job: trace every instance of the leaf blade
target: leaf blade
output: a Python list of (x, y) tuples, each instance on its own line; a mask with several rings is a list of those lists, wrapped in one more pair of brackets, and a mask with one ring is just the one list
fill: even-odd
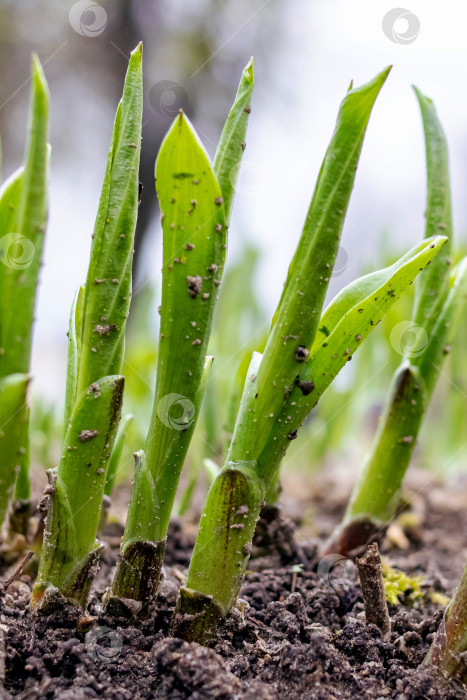
[(16, 476), (20, 466), (26, 445), (24, 441), (25, 437), (24, 424), (27, 417), (24, 410), (26, 406), (26, 394), (29, 381), (29, 376), (22, 374), (14, 374), (0, 380), (0, 448), (1, 452), (0, 469), (0, 522), (3, 522), (13, 488)]
[(449, 268), (451, 264), (452, 239), (453, 231), (448, 152), (446, 137), (432, 100), (423, 95), (419, 89), (413, 86), (418, 101), (422, 119), (425, 141), (427, 181), (427, 194), (425, 238), (440, 234), (448, 236), (448, 242), (429, 268), (420, 277), (417, 284), (412, 320), (430, 335), (432, 322), (436, 317), (436, 311), (443, 304), (448, 292)]
[[(273, 322), (272, 328), (258, 373), (257, 395), (250, 405), (250, 419), (254, 425), (257, 436), (252, 452), (259, 455), (269, 439), (271, 415), (275, 420), (287, 401), (301, 362), (306, 358), (316, 333), (331, 273), (337, 253), (345, 215), (348, 206), (365, 133), (374, 103), (389, 72), (389, 67), (366, 85), (349, 91), (341, 104), (335, 129), (323, 162), (298, 246), (290, 267), (285, 286)], [(241, 431), (236, 429), (227, 460), (233, 461), (240, 460), (248, 442)]]
[(123, 90), (122, 99), (117, 109), (91, 249), (91, 255), (85, 287), (82, 338), (82, 351), (78, 371), (77, 395), (99, 378), (120, 372), (123, 358), (124, 335), (131, 297), (131, 271), (139, 194), (139, 181), (138, 174), (141, 145), (143, 92), (142, 77), (142, 46), (140, 43), (131, 54)]
[[(347, 288), (351, 303), (350, 307), (325, 337), (317, 339), (310, 355), (290, 394), (290, 401), (275, 424), (273, 438), (258, 460), (258, 471), (267, 481), (269, 473), (273, 472), (306, 416), (315, 405), (328, 386), (392, 305), (417, 275), (423, 267), (429, 263), (447, 241), (446, 237), (438, 236), (432, 239), (425, 240), (414, 248), (391, 267), (358, 280)], [(345, 309), (348, 303), (345, 299), (346, 293), (344, 289), (337, 303), (331, 302), (329, 309), (322, 317), (335, 316), (336, 309)], [(356, 291), (359, 287), (365, 296), (358, 298)]]
[(6, 230), (2, 230), (3, 249), (0, 258), (3, 263), (1, 273), (1, 290), (3, 298), (1, 325), (1, 341), (4, 352), (0, 358), (0, 376), (16, 373), (28, 373), (31, 349), (33, 319), (47, 218), (50, 148), (47, 143), (49, 107), (49, 91), (38, 57), (33, 56), (28, 137), (24, 165), (9, 181), (2, 193), (8, 198), (7, 204), (12, 207), (11, 216), (2, 219), (2, 226), (6, 226)]
[[(212, 357), (207, 362), (206, 353), (225, 260), (226, 236), (226, 223), (221, 189), (205, 151), (188, 119), (180, 113), (169, 131), (161, 147), (156, 164), (156, 186), (163, 218), (163, 273), (160, 338), (153, 412), (145, 449), (148, 466), (157, 484), (160, 502), (165, 503), (161, 517), (159, 534), (163, 537), (175, 494), (174, 489), (195, 427), (204, 390), (207, 373), (212, 363)], [(170, 415), (170, 397), (177, 397), (186, 413), (187, 423), (174, 425)], [(168, 463), (173, 464), (170, 472), (162, 466)]]
[(235, 99), (224, 126), (214, 158), (213, 167), (222, 191), (227, 225), (229, 225), (234, 198), (240, 169), (246, 144), (245, 140), (251, 107), (251, 99), (254, 87), (253, 60), (251, 58), (242, 73)]

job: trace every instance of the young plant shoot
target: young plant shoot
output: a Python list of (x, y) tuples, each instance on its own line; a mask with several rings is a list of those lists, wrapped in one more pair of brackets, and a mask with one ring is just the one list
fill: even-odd
[(226, 616), (236, 600), (249, 557), (254, 530), (265, 495), (279, 468), (282, 458), (305, 418), (329, 384), (378, 322), (425, 265), (429, 263), (446, 241), (446, 237), (439, 236), (418, 245), (391, 267), (359, 279), (341, 292), (321, 317), (321, 311), (338, 249), (340, 237), (367, 125), (374, 102), (388, 74), (388, 68), (362, 88), (350, 89), (340, 108), (336, 128), (324, 160), (296, 253), (293, 259), (263, 357), (255, 352), (248, 372), (232, 441), (223, 469), (210, 488), (204, 508), (186, 585), (181, 590), (173, 625), (174, 635), (204, 643), (211, 638), (220, 619)]
[(113, 596), (147, 602), (156, 594), (165, 550), (167, 531), (180, 474), (197, 421), (209, 371), (213, 361), (206, 353), (226, 255), (227, 232), (239, 168), (243, 153), (253, 85), (253, 68), (251, 60), (243, 72), (237, 95), (222, 132), (213, 167), (189, 120), (182, 113), (176, 118), (161, 147), (156, 164), (156, 188), (162, 214), (163, 244), (162, 293), (160, 339), (153, 412), (144, 450), (136, 455), (135, 475), (120, 556), (111, 591)]
[(32, 598), (32, 604), (43, 608), (60, 594), (75, 604), (85, 607), (103, 545), (96, 539), (109, 462), (120, 418), (124, 380), (120, 374), (123, 360), (125, 327), (131, 298), (131, 272), (139, 190), (138, 175), (141, 140), (142, 110), (142, 44), (131, 53), (121, 101), (117, 110), (94, 232), (86, 284), (77, 292), (70, 319), (64, 438), (59, 466), (48, 471), (48, 509), (39, 571)]
[(29, 121), (29, 135), (24, 164), (3, 185), (0, 191), (0, 454), (0, 526), (3, 521), (16, 479), (16, 498), (29, 513), (30, 486), (29, 481), (29, 411), (26, 400), (31, 349), (33, 319), (47, 218), (50, 147), (47, 143), (49, 100), (48, 87), (38, 58), (34, 56), (32, 60), (31, 101)]
[(440, 674), (449, 676), (458, 680), (467, 685), (467, 663), (466, 659), (467, 645), (467, 565), (463, 573), (459, 586), (444, 615), (443, 620), (438, 630), (424, 663), (433, 666)]
[(407, 344), (402, 363), (395, 373), (384, 411), (371, 449), (356, 483), (342, 524), (334, 534), (328, 544), (328, 552), (340, 553), (346, 556), (356, 554), (370, 542), (383, 537), (387, 526), (396, 513), (400, 487), (410, 461), (421, 425), (445, 358), (455, 334), (467, 293), (467, 258), (463, 259), (454, 269), (450, 269), (452, 222), (447, 146), (445, 136), (432, 102), (415, 88), (422, 116), (425, 137), (427, 177), (427, 207), (425, 236), (429, 238), (440, 232), (448, 236), (448, 242), (430, 266), (421, 275), (417, 285), (412, 321), (408, 328), (413, 340)]

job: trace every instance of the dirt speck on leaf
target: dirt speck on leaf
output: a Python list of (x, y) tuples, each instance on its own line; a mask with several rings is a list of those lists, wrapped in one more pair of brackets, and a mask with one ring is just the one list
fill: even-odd
[(94, 438), (95, 436), (99, 434), (99, 431), (95, 430), (82, 430), (78, 437), (81, 442), (88, 442)]
[(197, 297), (201, 289), (203, 281), (202, 277), (198, 275), (197, 275), (187, 277), (188, 291), (190, 297), (195, 298)]

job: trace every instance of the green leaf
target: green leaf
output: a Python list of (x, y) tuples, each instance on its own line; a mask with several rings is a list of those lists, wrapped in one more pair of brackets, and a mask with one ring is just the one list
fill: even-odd
[(106, 480), (106, 474), (120, 418), (124, 381), (120, 374), (123, 362), (125, 325), (131, 298), (131, 272), (139, 190), (138, 173), (141, 143), (142, 111), (142, 43), (131, 54), (121, 100), (117, 110), (95, 227), (85, 291), (78, 291), (71, 313), (65, 416), (65, 436), (62, 456), (58, 469), (50, 472), (52, 492), (37, 583), (33, 593), (33, 604), (42, 605), (47, 598), (47, 589), (56, 588), (71, 600), (85, 606), (90, 584), (95, 574), (100, 548), (96, 541)]
[(49, 471), (50, 499), (44, 536), (44, 542), (34, 599), (36, 605), (40, 604), (46, 587), (55, 586), (65, 595), (65, 585), (71, 585), (70, 574), (79, 575), (79, 564), (87, 564), (88, 556), (98, 545), (96, 537), (109, 462), (121, 414), (124, 380), (122, 376), (109, 376), (94, 383), (76, 400), (65, 439), (59, 467)]
[(26, 447), (25, 438), (24, 423), (27, 418), (26, 410), (26, 395), (29, 379), (28, 375), (20, 374), (14, 374), (0, 380), (0, 452), (1, 456), (0, 467), (0, 522), (3, 522), (15, 481)]
[(431, 328), (431, 336), (426, 348), (418, 357), (413, 358), (412, 363), (418, 367), (424, 382), (427, 399), (431, 396), (435, 386), (445, 358), (450, 350), (450, 346), (454, 341), (462, 316), (462, 312), (465, 311), (467, 298), (467, 257), (464, 257), (451, 272), (448, 281), (448, 293), (442, 306), (438, 309), (435, 321)]
[(135, 454), (135, 468), (134, 485), (132, 489), (125, 530), (125, 537), (121, 548), (116, 570), (112, 582), (111, 595), (120, 598), (130, 598), (146, 603), (151, 600), (159, 583), (165, 551), (166, 537), (155, 541), (151, 537), (151, 522), (157, 515), (158, 498), (153, 477), (148, 467), (145, 453), (142, 450)]
[(30, 452), (29, 437), (30, 407), (26, 404), (21, 412), (17, 416), (15, 420), (22, 424), (23, 436), (22, 440), (23, 448), (21, 451), (21, 457), (13, 495), (13, 501), (18, 503), (20, 509), (19, 501), (29, 514), (30, 512), (31, 484), (29, 474)]
[[(169, 131), (161, 147), (156, 164), (156, 186), (163, 219), (163, 270), (160, 341), (153, 412), (145, 449), (148, 466), (156, 483), (159, 507), (156, 517), (150, 516), (152, 539), (161, 539), (165, 537), (179, 476), (198, 417), (208, 371), (212, 363), (212, 358), (205, 358), (225, 258), (226, 228), (222, 194), (206, 153), (187, 118), (180, 113)], [(126, 529), (125, 538), (133, 536)]]
[(437, 312), (443, 304), (448, 292), (449, 268), (451, 261), (452, 218), (449, 167), (446, 137), (432, 101), (414, 87), (421, 113), (425, 138), (427, 179), (427, 196), (425, 238), (440, 234), (448, 237), (448, 242), (429, 268), (420, 277), (417, 283), (413, 317), (414, 323), (424, 328), (430, 336), (432, 326), (436, 320)]
[(219, 474), (221, 470), (218, 464), (211, 459), (205, 458), (202, 463), (209, 481), (211, 484)]
[(121, 421), (112, 453), (109, 464), (105, 488), (105, 495), (111, 497), (113, 490), (123, 449), (124, 444), (127, 434), (129, 428), (132, 423), (134, 418), (133, 414), (127, 414)]
[[(427, 404), (427, 399), (423, 379), (418, 369), (405, 361), (394, 374), (388, 394), (388, 400), (378, 425), (373, 445), (358, 477), (346, 511), (343, 531), (338, 535), (344, 543), (348, 538), (345, 529), (347, 523), (365, 523), (362, 527), (366, 533), (365, 540), (372, 535), (371, 528), (385, 530), (386, 523), (390, 522), (397, 505), (400, 487), (409, 463)], [(359, 532), (360, 524), (354, 526), (355, 532)]]
[(438, 236), (420, 243), (393, 265), (385, 269), (366, 276), (349, 285), (333, 300), (323, 315), (319, 324), (320, 328), (309, 357), (302, 370), (297, 376), (290, 394), (290, 401), (274, 425), (271, 439), (258, 460), (257, 469), (267, 481), (274, 472), (281, 458), (309, 411), (314, 407), (325, 390), (373, 329), (425, 266), (431, 261), (446, 242), (446, 237)]
[[(172, 631), (173, 635), (204, 644), (213, 636), (218, 621), (228, 613), (237, 596), (248, 561), (255, 527), (266, 492), (266, 485), (256, 472), (255, 461), (241, 461), (234, 463), (228, 461), (211, 485), (204, 505), (188, 575), (186, 587), (181, 589)], [(242, 411), (256, 391), (257, 372), (261, 359), (260, 353), (254, 353), (246, 374), (244, 392), (238, 422), (242, 423), (248, 418)]]
[[(270, 439), (269, 434), (272, 423), (271, 416), (276, 419), (287, 402), (296, 377), (309, 352), (317, 331), (322, 307), (339, 246), (339, 242), (368, 122), (376, 98), (389, 72), (389, 67), (366, 85), (349, 91), (341, 104), (335, 130), (323, 162), (298, 247), (290, 267), (285, 286), (274, 318), (273, 325), (258, 373), (257, 395), (249, 408), (250, 421), (254, 424), (256, 438), (253, 450), (257, 456)], [(246, 443), (241, 432), (236, 429), (228, 459), (234, 461), (241, 459)], [(253, 431), (248, 429), (249, 445)]]
[[(265, 486), (250, 463), (227, 463), (211, 486), (202, 515), (188, 575), (186, 586), (197, 593), (205, 596), (212, 607), (220, 609), (222, 618), (226, 616), (237, 597), (250, 555), (252, 541), (260, 508), (265, 496)], [(199, 639), (201, 619), (195, 621), (197, 629), (193, 639)], [(205, 610), (205, 615), (208, 621), (211, 614)], [(190, 638), (185, 630), (184, 638)]]
[[(145, 448), (146, 459), (139, 466), (135, 474), (120, 557), (112, 586), (113, 595), (143, 599), (153, 596), (157, 587), (164, 553), (167, 530), (181, 471), (199, 414), (208, 374), (214, 358), (205, 357), (225, 259), (227, 227), (222, 192), (208, 157), (191, 124), (181, 111), (163, 142), (156, 161), (156, 188), (162, 214), (163, 250), (161, 322), (156, 384), (153, 411)], [(146, 583), (136, 585), (134, 570), (137, 562)]]
[(91, 256), (85, 288), (83, 305), (82, 348), (79, 363), (76, 390), (78, 395), (93, 382), (105, 376), (119, 373), (122, 367), (125, 329), (131, 298), (131, 273), (139, 194), (139, 168), (141, 139), (143, 95), (142, 74), (142, 43), (131, 54), (121, 102), (117, 110), (92, 243)]
[(0, 310), (0, 376), (16, 373), (27, 373), (29, 368), (34, 310), (47, 218), (47, 196), (50, 153), (47, 141), (49, 102), (48, 88), (39, 60), (33, 55), (32, 64), (31, 101), (29, 121), (29, 135), (25, 158), (25, 165), (12, 176), (3, 187), (0, 196), (0, 289), (1, 293)]
[(0, 320), (0, 373), (3, 365), (2, 357), (5, 353), (5, 344), (8, 339), (5, 322), (9, 314), (9, 306), (12, 300), (8, 298), (8, 284), (13, 273), (7, 272), (17, 259), (17, 253), (23, 252), (14, 244), (17, 214), (24, 177), (24, 166), (13, 173), (3, 184), (0, 189)]
[(236, 97), (224, 126), (215, 155), (213, 167), (223, 194), (225, 214), (227, 226), (229, 225), (235, 192), (241, 165), (246, 145), (245, 141), (249, 116), (251, 109), (251, 99), (254, 87), (253, 64), (253, 59), (250, 59), (242, 74)]
[(124, 551), (125, 545), (135, 540), (152, 540), (151, 536), (146, 534), (146, 523), (151, 523), (155, 511), (157, 507), (157, 495), (153, 477), (148, 467), (145, 451), (141, 450), (135, 454), (135, 469), (134, 482), (138, 484), (138, 489), (133, 488), (131, 494), (126, 523), (126, 530), (132, 535), (125, 538), (122, 550)]
[(82, 351), (82, 339), (81, 335), (83, 324), (84, 286), (81, 286), (77, 291), (71, 308), (68, 335), (68, 353), (65, 401), (64, 424), (64, 434), (68, 430), (70, 417), (76, 397), (78, 378), (79, 362)]
[[(241, 548), (252, 539), (257, 516), (266, 492), (266, 484), (257, 475), (255, 461), (247, 461), (248, 454), (245, 461), (227, 462), (210, 487), (203, 510), (187, 581), (187, 586), (205, 595), (212, 595), (216, 604), (221, 606), (225, 615), (238, 592), (238, 587), (248, 560), (247, 551)], [(261, 361), (261, 354), (254, 353), (250, 363), (245, 381), (244, 397), (251, 398), (256, 393), (257, 370)], [(244, 401), (237, 420), (240, 424), (248, 418), (242, 410), (249, 402)]]
[[(334, 533), (328, 546), (330, 550), (347, 555), (370, 540), (377, 533), (381, 534), (394, 515), (397, 506), (399, 490), (411, 459), (421, 425), (445, 357), (454, 338), (461, 311), (465, 306), (467, 277), (465, 260), (449, 275), (451, 242), (449, 238), (432, 263), (423, 270), (417, 283), (412, 319), (407, 328), (415, 337), (417, 343), (408, 343), (404, 351), (404, 361), (395, 373), (373, 443), (354, 487), (342, 525)], [(427, 179), (426, 237), (440, 231), (452, 236), (452, 219), (448, 161), (446, 139), (432, 102), (415, 88), (421, 111), (425, 135)]]
[[(17, 373), (25, 374), (29, 371), (35, 303), (47, 220), (49, 163), (50, 159), (50, 147), (47, 143), (49, 96), (47, 84), (38, 58), (33, 55), (32, 64), (31, 93), (29, 123), (29, 133), (25, 156), (25, 164), (9, 178), (0, 191), (0, 378)], [(29, 408), (25, 405), (14, 419), (15, 425), (10, 427), (13, 433), (22, 432), (17, 486), (15, 495), (17, 499), (28, 500), (30, 495), (28, 426), (29, 422)], [(3, 517), (0, 512), (0, 524)]]

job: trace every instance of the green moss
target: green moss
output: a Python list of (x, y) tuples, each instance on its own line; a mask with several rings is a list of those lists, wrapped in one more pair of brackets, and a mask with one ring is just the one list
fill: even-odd
[(405, 604), (412, 604), (418, 599), (424, 596), (421, 587), (424, 578), (420, 576), (411, 577), (396, 568), (391, 566), (387, 560), (383, 560), (382, 565), (382, 569), (386, 598), (387, 602), (393, 605), (399, 605), (403, 597)]
[(450, 603), (450, 598), (444, 594), (436, 591), (434, 591), (430, 593), (430, 601), (442, 607), (446, 606)]

